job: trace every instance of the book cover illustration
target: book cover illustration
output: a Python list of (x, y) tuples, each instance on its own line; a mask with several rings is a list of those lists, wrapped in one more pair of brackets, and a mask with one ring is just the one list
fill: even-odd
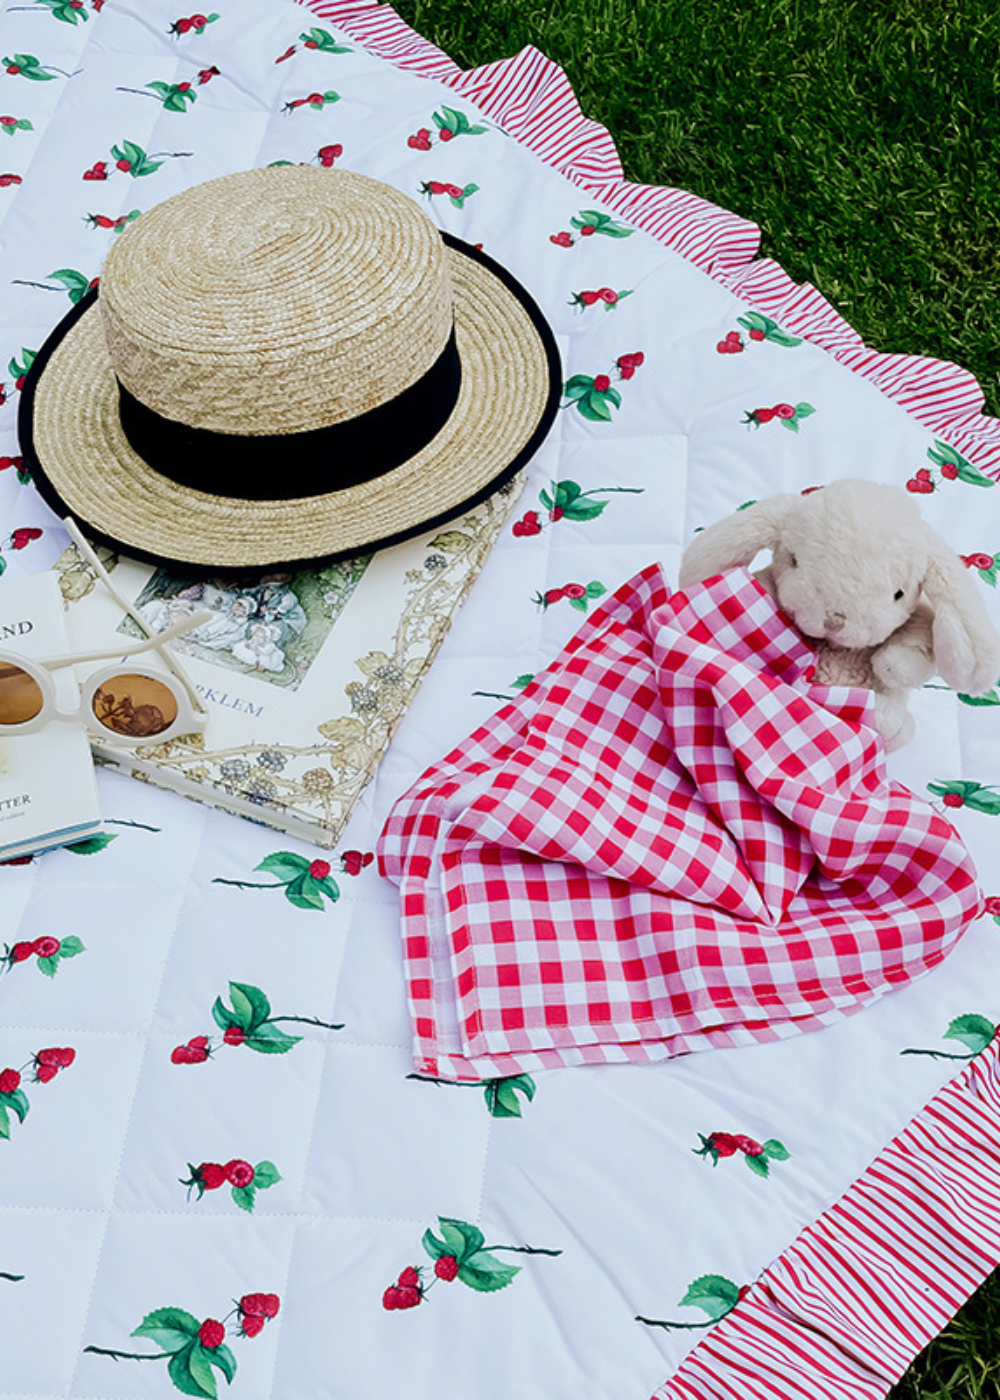
[[(210, 579), (196, 582), (173, 578), (167, 571), (156, 570), (134, 601), (137, 609), (155, 633), (198, 610), (211, 610), (213, 619), (172, 643), (177, 652), (290, 689), (297, 690), (371, 561), (370, 553), (314, 571), (269, 574), (258, 580)], [(140, 630), (126, 617), (120, 630), (137, 635)]]
[[(208, 607), (214, 617), (174, 645), (211, 716), (205, 735), (182, 736), (136, 752), (102, 738), (93, 741), (97, 761), (327, 846), (335, 844), (446, 634), (452, 618), (482, 566), (522, 484), (517, 479), (453, 523), (404, 544), (322, 568), (293, 574), (276, 573), (251, 582), (229, 579), (183, 580), (100, 549), (99, 557), (154, 630), (160, 631), (186, 612)], [(90, 646), (116, 632), (138, 631), (97, 585), (96, 577), (71, 545), (56, 564), (75, 642)]]

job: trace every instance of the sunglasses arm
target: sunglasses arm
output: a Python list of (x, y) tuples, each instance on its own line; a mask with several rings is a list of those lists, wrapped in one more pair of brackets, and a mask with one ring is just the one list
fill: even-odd
[[(214, 616), (210, 610), (202, 609), (189, 617), (181, 620), (144, 641), (113, 649), (105, 649), (93, 652), (67, 655), (39, 660), (37, 664), (49, 670), (57, 670), (66, 666), (83, 664), (121, 657), (127, 657), (147, 651), (157, 649), (165, 643), (208, 622)], [(174, 659), (169, 657), (170, 665), (175, 665)]]
[[(139, 628), (157, 645), (176, 633), (172, 628), (158, 634), (152, 634), (148, 625), (141, 615), (122, 595), (115, 586), (110, 575), (82, 533), (72, 517), (66, 516), (63, 521), (64, 526), (80, 553), (104, 584), (111, 596)], [(174, 673), (185, 685), (196, 712), (203, 715), (208, 714), (190, 677), (177, 657), (171, 653), (163, 652), (163, 656)], [(200, 624), (189, 620), (186, 630)], [(201, 620), (206, 621), (212, 614), (208, 613)]]

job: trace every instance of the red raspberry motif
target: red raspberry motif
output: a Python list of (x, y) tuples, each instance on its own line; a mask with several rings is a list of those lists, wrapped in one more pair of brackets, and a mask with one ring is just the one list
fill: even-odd
[(444, 192), (453, 198), (461, 198), (463, 193), (462, 188), (454, 184), (446, 184), (444, 187)]
[(594, 291), (582, 291), (579, 295), (579, 300), (586, 306), (594, 305), (600, 298), (599, 293)]
[(178, 92), (185, 92), (191, 89), (191, 83), (188, 81), (178, 84), (177, 88)]
[(928, 494), (933, 492), (935, 488), (928, 469), (922, 468), (916, 472), (914, 477), (906, 481), (906, 489), (915, 494)]
[(34, 942), (21, 941), (13, 945), (9, 956), (12, 963), (16, 963), (24, 961), (34, 954)]
[(20, 1086), (21, 1078), (19, 1071), (11, 1068), (7, 1068), (0, 1072), (0, 1094), (12, 1094), (16, 1092)]
[(225, 1336), (225, 1329), (223, 1323), (210, 1318), (203, 1321), (199, 1329), (198, 1336), (201, 1343), (206, 1349), (215, 1349), (223, 1343)]
[(439, 140), (443, 142), (450, 141), (453, 137), (454, 133), (446, 128), (444, 128), (439, 131)]
[(400, 1289), (395, 1286), (390, 1286), (385, 1290), (382, 1300), (382, 1305), (385, 1310), (395, 1310), (400, 1306), (399, 1301)]
[(407, 143), (410, 148), (417, 150), (425, 151), (431, 149), (430, 130), (425, 128), (421, 128), (414, 134), (409, 137)]
[(343, 154), (343, 146), (339, 143), (322, 147), (317, 153), (320, 164), (325, 168), (331, 168), (336, 160)]
[(226, 1028), (223, 1035), (224, 1043), (230, 1046), (238, 1047), (244, 1043), (245, 1039), (245, 1032), (243, 1028), (239, 1026), (234, 1025)]
[(752, 417), (757, 423), (764, 424), (772, 420), (775, 415), (774, 409), (769, 408), (758, 408), (753, 411)]
[(995, 917), (1000, 917), (1000, 896), (990, 896), (985, 899), (984, 912)]
[(276, 1294), (244, 1294), (238, 1303), (239, 1311), (249, 1317), (264, 1317), (269, 1320), (271, 1316), (276, 1318), (283, 1301)]
[(331, 868), (330, 863), (321, 859), (317, 859), (312, 861), (309, 867), (309, 875), (316, 880), (323, 879), (329, 876)]
[(954, 463), (946, 462), (941, 465), (940, 469), (942, 477), (948, 480), (955, 480), (958, 475), (958, 468)]
[(175, 1064), (188, 1064), (205, 1062), (209, 1055), (209, 1045), (207, 1036), (196, 1036), (184, 1045), (176, 1047), (171, 1054), (171, 1061)]
[(343, 852), (340, 858), (342, 871), (347, 875), (354, 876), (360, 874), (361, 870), (371, 864), (374, 858), (374, 852), (362, 852), (354, 849)]
[(107, 179), (107, 166), (105, 161), (98, 161), (89, 169), (84, 172), (83, 179), (88, 180), (102, 181)]
[(956, 809), (964, 806), (964, 798), (960, 792), (948, 792), (943, 795), (943, 802), (946, 807)]
[(260, 1315), (250, 1315), (242, 1318), (240, 1325), (242, 1335), (251, 1338), (259, 1334), (265, 1325), (266, 1319)]
[(11, 116), (0, 116), (0, 126), (11, 127), (15, 127), (17, 123), (17, 119)]
[(584, 597), (586, 593), (586, 588), (582, 585), (575, 583), (571, 583), (563, 586), (563, 593), (565, 597), (572, 599)]
[(16, 551), (23, 549), (32, 541), (39, 538), (43, 534), (42, 529), (22, 527), (13, 531), (11, 537), (12, 548)]
[[(12, 468), (19, 470), (23, 470), (23, 458), (20, 456), (0, 456), (0, 471), (6, 470)], [(15, 858), (23, 861), (28, 862), (23, 858)], [(2, 864), (14, 863), (12, 862), (2, 862)]]
[(197, 1168), (196, 1175), (202, 1187), (206, 1190), (213, 1190), (218, 1189), (227, 1181), (227, 1169), (217, 1163), (203, 1163)]
[(116, 225), (116, 221), (105, 215), (87, 215), (88, 219), (92, 226), (104, 229), (114, 228)]
[(619, 357), (616, 364), (622, 379), (627, 380), (631, 379), (636, 371), (644, 362), (644, 352), (634, 352)]
[(719, 1157), (726, 1158), (733, 1156), (739, 1149), (736, 1137), (726, 1133), (712, 1133), (708, 1140), (710, 1149), (716, 1153)]
[(400, 1309), (408, 1309), (418, 1305), (422, 1299), (422, 1294), (418, 1287), (404, 1287), (396, 1288), (396, 1307)]
[(764, 1151), (763, 1145), (755, 1140), (745, 1135), (739, 1134), (734, 1137), (738, 1150), (742, 1151), (748, 1156), (754, 1157), (761, 1155)]
[(117, 169), (124, 172), (129, 172), (131, 169), (131, 162), (126, 158), (123, 157), (117, 160), (116, 165)]
[(991, 555), (983, 553), (977, 553), (966, 556), (960, 556), (967, 568), (986, 569), (992, 568), (995, 558)]
[(610, 378), (606, 375), (601, 374), (595, 377), (593, 384), (594, 390), (598, 392), (605, 392), (610, 386)]
[(196, 15), (191, 17), (190, 24), (197, 29), (203, 29), (208, 23), (207, 17), (201, 14)]
[(199, 85), (205, 85), (214, 77), (220, 75), (220, 71), (217, 66), (213, 65), (199, 71), (198, 78)]
[(324, 99), (322, 94), (314, 92), (305, 99), (307, 104), (314, 106), (322, 106), (324, 103)]
[(537, 511), (527, 511), (523, 517), (512, 526), (512, 533), (518, 537), (534, 536), (540, 533), (542, 528)]
[(551, 521), (556, 522), (563, 517), (563, 508), (559, 506), (554, 506), (549, 512), (549, 517)]
[(757, 342), (762, 341), (766, 338), (766, 334), (764, 330), (759, 328), (754, 328), (749, 331), (749, 338)]
[(296, 45), (291, 45), (286, 51), (275, 60), (275, 63), (279, 63), (287, 60), (296, 52)]
[(785, 402), (774, 407), (772, 411), (775, 416), (780, 419), (790, 419), (795, 417), (795, 407)]
[(10, 75), (18, 75), (21, 70), (19, 65), (15, 64), (11, 64), (6, 67), (6, 72)]
[(255, 1172), (253, 1166), (249, 1163), (240, 1159), (234, 1159), (226, 1164), (224, 1170), (225, 1179), (233, 1186), (239, 1188), (245, 1188), (253, 1183)]
[(565, 594), (563, 588), (549, 589), (544, 595), (544, 604), (551, 605), (561, 600)]
[(592, 236), (596, 231), (596, 226), (587, 224), (581, 227), (579, 231), (582, 236)]
[(408, 1266), (400, 1273), (397, 1283), (399, 1287), (419, 1287), (419, 1272), (414, 1266)]
[(67, 1067), (74, 1062), (76, 1051), (68, 1047), (63, 1048), (55, 1047), (41, 1050), (33, 1057), (35, 1077), (39, 1082), (46, 1083), (51, 1081), (61, 1069)]
[(50, 957), (54, 955), (59, 951), (61, 944), (60, 940), (51, 936), (45, 936), (34, 941), (33, 948), (33, 952), (40, 957)]
[(571, 247), (574, 243), (572, 236), (565, 230), (554, 235), (550, 235), (550, 242), (558, 246), (565, 247)]
[(618, 300), (618, 293), (612, 289), (605, 287), (598, 290), (597, 297), (609, 305), (614, 305)]
[(426, 191), (433, 195), (438, 195), (446, 192), (449, 186), (437, 181), (428, 181), (424, 187)]
[(435, 1276), (443, 1281), (448, 1282), (453, 1281), (457, 1276), (459, 1267), (457, 1260), (454, 1256), (442, 1256), (436, 1260), (434, 1267)]

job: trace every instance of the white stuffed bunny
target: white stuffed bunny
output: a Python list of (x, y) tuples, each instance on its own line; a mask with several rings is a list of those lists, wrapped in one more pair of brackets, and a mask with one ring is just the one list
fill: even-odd
[(772, 564), (755, 575), (805, 636), (818, 645), (817, 680), (825, 684), (861, 685), (875, 690), (875, 723), (889, 751), (911, 739), (915, 726), (907, 710), (907, 692), (937, 673), (954, 689), (974, 696), (990, 690), (1000, 674), (1000, 639), (989, 618), (976, 584), (955, 552), (922, 520), (909, 494), (894, 486), (845, 478), (803, 495), (782, 494), (763, 500), (707, 527), (688, 545), (679, 568), (681, 589), (735, 567), (747, 567), (761, 549), (772, 551)]

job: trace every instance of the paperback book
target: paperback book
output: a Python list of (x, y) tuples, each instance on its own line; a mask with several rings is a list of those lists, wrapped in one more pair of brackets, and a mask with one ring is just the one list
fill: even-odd
[[(0, 730), (0, 861), (7, 861), (86, 839), (100, 830), (101, 818), (92, 758), (83, 721), (57, 718), (31, 733), (11, 737)], [(57, 575), (52, 571), (22, 578), (0, 580), (0, 686), (14, 687), (25, 674), (16, 664), (17, 656), (32, 661), (66, 654), (69, 649), (64, 605)], [(71, 668), (52, 672), (58, 709), (74, 711), (79, 699)]]
[[(258, 579), (180, 577), (101, 550), (99, 555), (120, 591), (153, 631), (161, 631), (186, 616), (207, 608), (212, 618), (171, 642), (209, 714), (206, 732), (136, 749), (96, 735), (91, 740), (97, 762), (326, 847), (335, 845), (446, 634), (451, 621), (486, 558), (522, 482), (518, 479), (449, 525), (403, 544), (308, 571), (270, 574)], [(75, 646), (82, 650), (108, 646), (118, 633), (127, 645), (139, 630), (97, 581), (93, 571), (72, 545), (56, 564)]]

